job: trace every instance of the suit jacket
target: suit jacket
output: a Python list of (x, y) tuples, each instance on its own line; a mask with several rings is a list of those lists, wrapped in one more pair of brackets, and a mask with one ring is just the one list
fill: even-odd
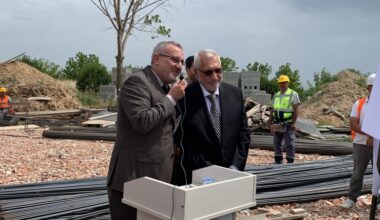
[(118, 100), (117, 134), (114, 148), (112, 154), (108, 174), (107, 186), (115, 190), (123, 192), (123, 183), (140, 177), (147, 176), (170, 183), (173, 162), (171, 158), (173, 153), (173, 134), (180, 120), (180, 111), (176, 111), (175, 105), (167, 98), (149, 65), (140, 72), (134, 74), (125, 81), (121, 89)]
[(184, 147), (185, 166), (189, 183), (191, 179), (191, 171), (200, 168), (212, 165), (217, 165), (225, 167), (235, 166), (240, 170), (244, 170), (250, 142), (250, 132), (247, 124), (247, 120), (244, 106), (242, 93), (240, 89), (222, 82), (219, 88), (219, 95), (221, 114), (221, 125), (222, 139), (220, 144), (211, 122), (209, 113), (203, 93), (200, 86), (199, 82), (193, 82), (186, 90), (185, 98), (180, 102), (183, 114), (183, 121), (181, 125), (183, 129), (178, 129), (176, 136), (177, 145)]

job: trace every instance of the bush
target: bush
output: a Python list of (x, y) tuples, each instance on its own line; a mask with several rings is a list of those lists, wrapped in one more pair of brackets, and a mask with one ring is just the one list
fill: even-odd
[(96, 64), (90, 64), (81, 69), (78, 75), (77, 84), (77, 88), (81, 91), (91, 91), (98, 92), (99, 90), (100, 85), (106, 85), (110, 83), (111, 81), (111, 77), (107, 70), (105, 66)]
[(87, 91), (83, 92), (78, 92), (78, 99), (84, 107), (85, 106), (93, 108), (105, 108), (109, 106), (113, 106), (113, 102), (110, 100), (103, 100), (103, 99), (99, 97), (97, 93), (93, 91)]
[(23, 55), (19, 60), (19, 61), (27, 64), (41, 71), (42, 72), (47, 74), (54, 78), (58, 78), (60, 76), (59, 65), (55, 64), (54, 63), (44, 59), (40, 58), (39, 59), (28, 57), (30, 56)]

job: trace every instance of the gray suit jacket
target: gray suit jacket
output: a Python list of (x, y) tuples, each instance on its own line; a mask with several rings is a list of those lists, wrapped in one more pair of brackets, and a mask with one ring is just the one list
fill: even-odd
[(173, 105), (164, 93), (157, 79), (151, 70), (151, 66), (146, 66), (142, 72), (135, 73), (126, 80), (121, 89), (118, 100), (117, 136), (114, 148), (112, 154), (109, 168), (107, 186), (115, 190), (122, 192), (124, 182), (145, 176), (147, 176), (170, 183), (172, 170), (173, 138), (173, 134), (179, 123), (180, 115), (179, 107)]

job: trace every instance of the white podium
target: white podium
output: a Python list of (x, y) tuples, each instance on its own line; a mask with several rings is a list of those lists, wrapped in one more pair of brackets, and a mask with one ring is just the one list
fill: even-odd
[[(202, 220), (206, 220), (221, 217), (220, 219), (234, 219), (234, 214), (236, 211), (255, 206), (256, 184), (256, 176), (251, 174), (233, 170), (213, 165), (208, 167), (193, 171), (192, 184), (184, 186), (176, 186), (157, 180), (147, 177), (136, 179), (125, 183), (122, 202), (138, 209), (137, 220), (157, 220), (161, 219), (166, 220)], [(214, 179), (214, 183), (203, 184), (204, 178)]]

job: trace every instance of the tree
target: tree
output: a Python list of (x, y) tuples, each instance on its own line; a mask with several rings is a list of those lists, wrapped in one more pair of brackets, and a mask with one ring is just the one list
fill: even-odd
[(77, 88), (81, 91), (91, 91), (98, 92), (99, 90), (100, 85), (106, 85), (110, 83), (111, 81), (111, 77), (107, 70), (105, 66), (92, 63), (83, 67), (78, 74), (77, 83)]
[(314, 79), (315, 87), (318, 89), (323, 85), (337, 80), (337, 78), (336, 76), (331, 74), (326, 68), (324, 68), (318, 73), (314, 73)]
[(67, 79), (76, 80), (78, 79), (79, 75), (79, 74), (82, 70), (84, 68), (91, 65), (96, 65), (99, 67), (103, 66), (100, 62), (98, 56), (91, 54), (87, 55), (81, 52), (77, 52), (74, 58), (72, 57), (69, 58), (63, 71), (63, 77)]
[(27, 64), (41, 71), (42, 72), (47, 74), (54, 78), (58, 78), (60, 74), (59, 67), (59, 65), (49, 61), (42, 58), (36, 59), (38, 58), (32, 58), (29, 56), (23, 55), (19, 60), (19, 61)]
[(289, 77), (290, 81), (289, 87), (294, 90), (295, 90), (301, 97), (304, 90), (304, 89), (301, 84), (300, 79), (299, 71), (297, 70), (295, 70), (293, 71), (290, 66), (291, 66), (291, 63), (287, 63), (279, 67), (279, 70), (276, 72), (276, 76), (274, 80), (278, 78), (281, 75), (286, 75)]
[(240, 68), (236, 67), (236, 63), (232, 58), (226, 57), (220, 57), (221, 61), (221, 63), (223, 71), (232, 72), (234, 72), (238, 70)]
[(274, 80), (270, 80), (269, 77), (272, 71), (272, 65), (271, 67), (268, 63), (262, 64), (256, 61), (253, 64), (249, 63), (246, 67), (247, 70), (244, 69), (243, 71), (255, 71), (260, 73), (260, 88), (261, 90), (265, 90), (268, 93), (273, 95), (276, 91), (278, 87), (277, 86), (277, 82)]
[(158, 15), (154, 15), (152, 14), (157, 8), (167, 6), (169, 1), (170, 0), (95, 0), (91, 0), (94, 5), (106, 16), (112, 25), (116, 32), (117, 45), (116, 66), (116, 71), (117, 75), (116, 80), (116, 85), (119, 90), (123, 79), (121, 79), (124, 59), (124, 51), (129, 37), (135, 30), (138, 31), (148, 32), (170, 37), (170, 29), (168, 29), (164, 26), (160, 25), (162, 21)]

